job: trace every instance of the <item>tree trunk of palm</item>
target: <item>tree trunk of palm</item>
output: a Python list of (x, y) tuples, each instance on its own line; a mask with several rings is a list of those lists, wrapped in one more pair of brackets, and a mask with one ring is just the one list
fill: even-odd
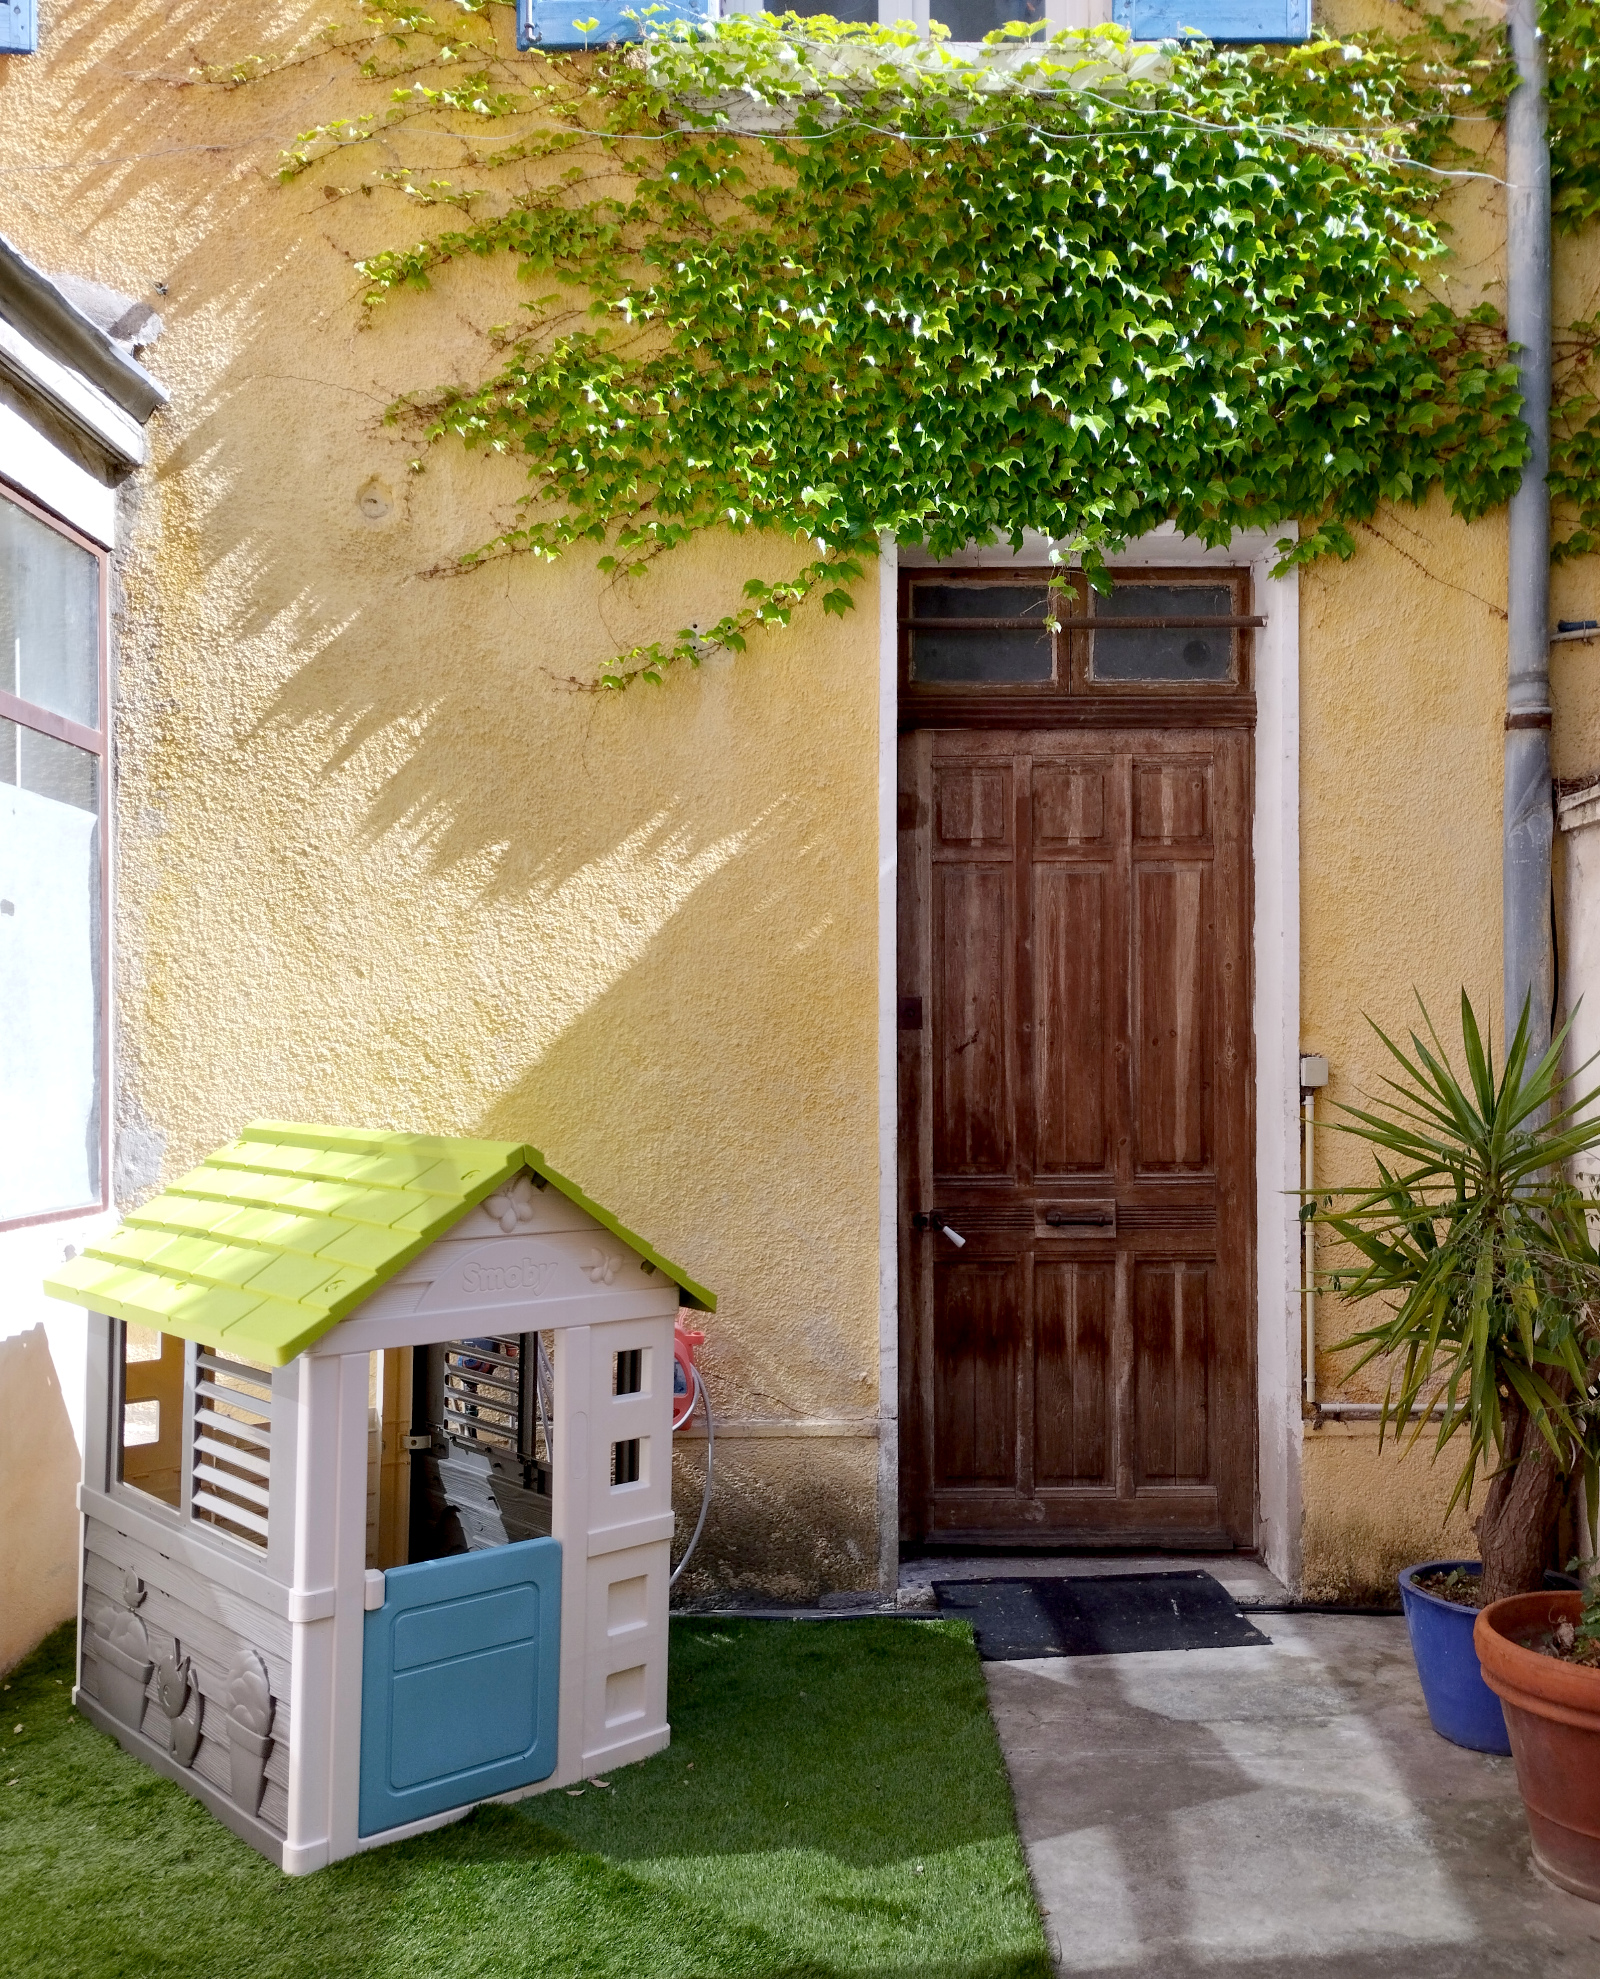
[(1566, 1483), (1564, 1472), (1516, 1397), (1510, 1395), (1503, 1403), (1505, 1431), (1501, 1469), (1493, 1476), (1477, 1526), (1483, 1570), (1479, 1596), (1483, 1605), (1519, 1593), (1538, 1591), (1546, 1564), (1549, 1536), (1558, 1514)]

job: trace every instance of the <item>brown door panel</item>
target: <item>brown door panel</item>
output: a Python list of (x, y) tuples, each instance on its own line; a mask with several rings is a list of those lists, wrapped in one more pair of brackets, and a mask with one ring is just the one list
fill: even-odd
[(1115, 1167), (1116, 1065), (1099, 1046), (1117, 990), (1114, 899), (1119, 877), (1108, 863), (1036, 862), (1032, 877), (1032, 924), (1030, 934), (1032, 986), (1031, 1051), (1023, 1056), (1032, 1073), (1035, 1103), (1034, 1173), (1036, 1181), (1110, 1175)]
[(1016, 1140), (1011, 1069), (1015, 1020), (1011, 972), (999, 965), (1014, 946), (1013, 875), (1008, 866), (964, 861), (933, 865), (930, 888), (934, 957), (932, 1012), (934, 1162), (937, 1173), (954, 1177), (1010, 1177), (1014, 1170)]
[(1176, 1548), (1186, 1550), (1226, 1550), (1237, 1542), (1224, 1519), (1216, 1493), (1203, 1490), (1148, 1491), (1125, 1499), (1109, 1488), (1098, 1491), (1041, 1490), (1025, 1500), (1013, 1492), (940, 1490), (931, 1495), (925, 1537), (942, 1541), (1055, 1540), (1067, 1545), (1109, 1544), (1120, 1547)]
[(1116, 1300), (1115, 1256), (1084, 1258), (1036, 1255), (1033, 1274), (1034, 1322), (1033, 1442), (1035, 1490), (1056, 1486), (1113, 1485), (1110, 1359)]
[[(907, 733), (901, 743), (900, 1033), (903, 1530), (908, 1538), (1059, 1537), (1063, 1542), (1186, 1547), (1252, 1543), (1255, 1485), (1252, 1109), (1250, 1018), (1250, 737), (1243, 729), (1086, 731), (947, 729)], [(967, 1240), (959, 1249), (936, 1230), (913, 1229), (913, 1214), (932, 1210)]]
[(956, 1259), (941, 1260), (933, 1272), (934, 1470), (942, 1481), (964, 1484), (1014, 1484), (1016, 1472), (1017, 1440), (1016, 1405), (1018, 1366), (1021, 1354), (1022, 1262), (1013, 1255), (967, 1255), (964, 1250)]

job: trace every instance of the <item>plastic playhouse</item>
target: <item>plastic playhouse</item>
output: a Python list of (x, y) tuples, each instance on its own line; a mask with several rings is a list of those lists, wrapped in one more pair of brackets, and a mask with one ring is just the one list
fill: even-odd
[(56, 1273), (47, 1289), (91, 1311), (76, 1705), (129, 1752), (180, 1784), (285, 1871), (295, 1874), (458, 1817), (477, 1802), (566, 1784), (665, 1747), (672, 1426), (692, 1409), (696, 1378), (678, 1308), (715, 1309), (712, 1296), (520, 1144), (260, 1123), (132, 1215), (114, 1235)]

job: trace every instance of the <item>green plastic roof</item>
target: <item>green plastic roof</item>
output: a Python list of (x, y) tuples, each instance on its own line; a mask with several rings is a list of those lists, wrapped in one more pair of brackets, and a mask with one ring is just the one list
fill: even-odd
[(679, 1285), (685, 1304), (714, 1311), (716, 1298), (551, 1167), (537, 1149), (519, 1144), (259, 1121), (46, 1280), (45, 1291), (75, 1304), (271, 1365), (284, 1365), (350, 1313), (498, 1187), (528, 1167)]

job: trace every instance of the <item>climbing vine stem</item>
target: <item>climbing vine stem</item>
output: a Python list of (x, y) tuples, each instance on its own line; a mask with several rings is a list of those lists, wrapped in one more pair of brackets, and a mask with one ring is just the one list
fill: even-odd
[[(513, 53), (511, 9), (495, 0), (366, 0), (359, 22), (323, 32), (381, 92), (376, 108), (309, 130), (284, 159), (285, 178), (358, 166), (363, 188), (393, 191), (434, 216), (413, 238), (360, 264), (369, 311), (431, 286), (454, 262), (498, 258), (523, 279), (518, 301), (478, 380), (417, 393), (391, 411), (427, 437), (515, 457), (529, 477), (515, 518), (472, 554), (475, 560), (593, 545), (602, 569), (631, 573), (704, 531), (785, 532), (801, 540), (800, 569), (779, 584), (752, 578), (734, 611), (614, 657), (604, 680), (652, 679), (789, 616), (811, 594), (841, 613), (884, 538), (940, 553), (1036, 531), (1098, 576), (1106, 556), (1165, 522), (1215, 545), (1242, 530), (1278, 530), (1282, 565), (1353, 553), (1355, 528), (1387, 500), (1418, 504), (1438, 490), (1467, 519), (1507, 499), (1526, 458), (1514, 364), (1491, 307), (1454, 308), (1437, 276), (1448, 249), (1440, 203), (1456, 175), (1495, 175), (1494, 128), (1513, 80), (1500, 30), (1455, 9), (1407, 8), (1405, 35), (1365, 34), (1276, 50), (1133, 44), (1121, 30), (999, 38), (964, 52), (901, 29), (767, 15), (645, 28), (643, 42), (568, 56)], [(1595, 210), (1591, 5), (1548, 0), (1572, 41), (1552, 63), (1558, 212), (1573, 227)], [(1592, 324), (1575, 331), (1555, 481), (1580, 512), (1568, 547), (1591, 547), (1600, 513), (1584, 505), (1600, 437), (1583, 367), (1596, 341)], [(459, 149), (458, 170), (421, 169), (444, 138)]]

